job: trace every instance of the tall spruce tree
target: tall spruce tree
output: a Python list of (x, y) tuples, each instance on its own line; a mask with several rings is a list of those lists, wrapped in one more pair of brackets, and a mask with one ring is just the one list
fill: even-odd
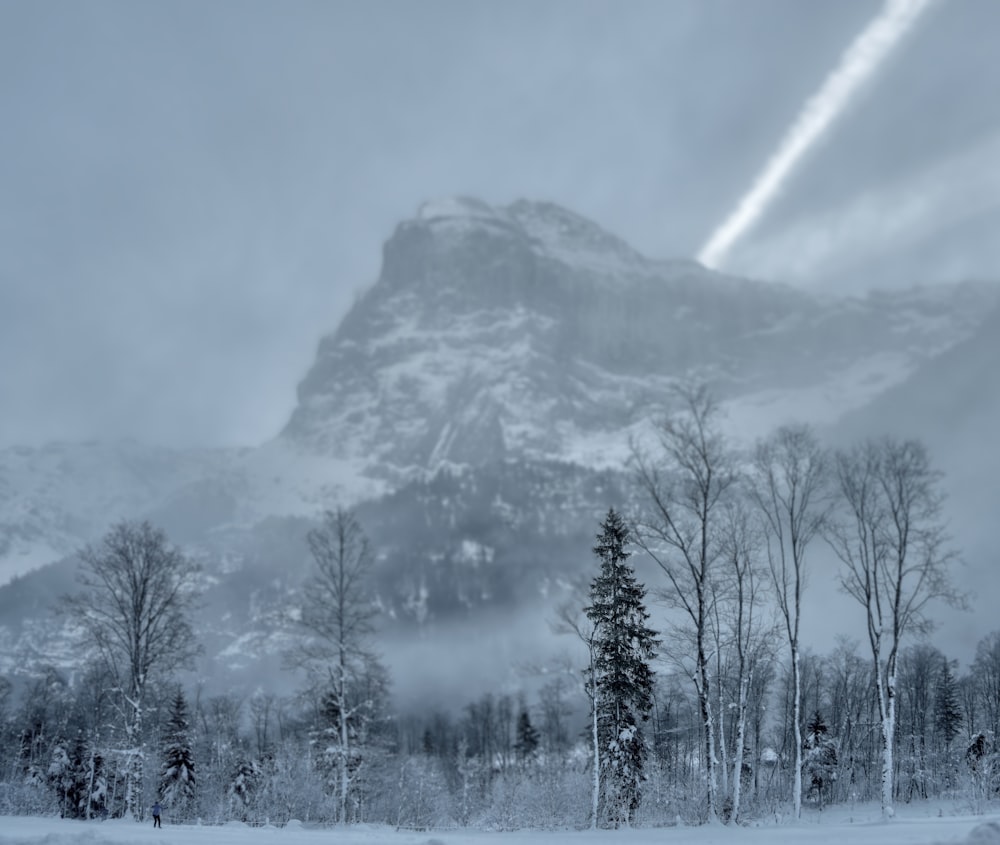
[(79, 737), (75, 742), (62, 740), (53, 745), (51, 761), (48, 768), (48, 780), (57, 798), (60, 816), (64, 818), (81, 818), (85, 813), (87, 801), (86, 786), (86, 774), (84, 766), (84, 743)]
[(189, 739), (186, 702), (179, 686), (172, 702), (170, 713), (163, 736), (163, 764), (160, 777), (158, 794), (160, 798), (176, 819), (185, 819), (188, 815), (195, 796), (195, 768)]
[(630, 539), (629, 530), (619, 515), (612, 508), (604, 519), (594, 552), (601, 561), (601, 573), (592, 581), (590, 591), (591, 604), (584, 611), (595, 626), (595, 657), (589, 680), (593, 690), (599, 758), (601, 824), (617, 827), (631, 822), (639, 805), (647, 750), (641, 723), (647, 720), (652, 708), (653, 673), (650, 665), (657, 645), (656, 632), (645, 625), (650, 616), (644, 607), (645, 588), (637, 582), (633, 568), (628, 564)]
[(939, 770), (942, 786), (949, 791), (957, 784), (958, 762), (953, 752), (952, 742), (961, 734), (964, 721), (960, 692), (960, 683), (952, 669), (952, 663), (946, 659), (942, 661), (942, 669), (936, 686), (933, 715), (935, 731), (939, 740), (943, 745), (940, 754), (941, 765)]
[(944, 660), (938, 682), (934, 706), (934, 717), (935, 727), (939, 735), (944, 741), (946, 752), (950, 752), (951, 744), (961, 731), (963, 719), (958, 690), (958, 684), (949, 662)]

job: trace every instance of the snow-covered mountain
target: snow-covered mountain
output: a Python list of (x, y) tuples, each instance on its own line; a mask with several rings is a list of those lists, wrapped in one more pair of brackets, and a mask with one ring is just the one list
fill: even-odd
[[(426, 204), (414, 219), (402, 223), (385, 246), (381, 278), (334, 332), (321, 342), (316, 361), (299, 388), (299, 404), (281, 436), (309, 453), (366, 461), (365, 473), (395, 480), (445, 463), (476, 464), (502, 459), (559, 459), (590, 466), (619, 466), (629, 433), (663, 409), (670, 383), (693, 374), (709, 380), (720, 395), (758, 406), (789, 399), (826, 419), (866, 401), (974, 331), (985, 309), (997, 300), (997, 287), (970, 285), (839, 300), (821, 300), (785, 286), (727, 277), (687, 261), (649, 261), (592, 223), (556, 206), (522, 201), (497, 209), (472, 199)], [(837, 403), (815, 407), (817, 390)]]
[[(279, 608), (306, 571), (305, 519), (337, 504), (355, 505), (379, 552), (379, 589), (388, 613), (401, 624), (425, 626), (488, 606), (517, 606), (551, 590), (586, 565), (597, 516), (629, 494), (623, 468), (630, 437), (640, 437), (666, 406), (670, 384), (694, 376), (708, 381), (727, 406), (733, 435), (748, 440), (789, 419), (806, 419), (830, 429), (843, 417), (877, 429), (910, 383), (923, 395), (956, 383), (951, 358), (981, 359), (979, 350), (996, 341), (1000, 286), (980, 283), (872, 294), (864, 298), (819, 297), (786, 286), (716, 274), (690, 261), (650, 261), (595, 224), (553, 204), (520, 201), (498, 208), (468, 198), (426, 204), (386, 241), (381, 276), (319, 347), (315, 362), (299, 386), (297, 407), (282, 432), (257, 449), (177, 452), (134, 444), (67, 444), (0, 451), (0, 582), (37, 570), (0, 591), (0, 633), (12, 656), (39, 630), (29, 623), (49, 592), (65, 588), (72, 561), (50, 566), (121, 518), (150, 517), (203, 559), (213, 612), (206, 616), (216, 658), (237, 665), (268, 649), (268, 633), (281, 631)], [(977, 376), (978, 388), (995, 407), (1000, 389), (988, 366)]]

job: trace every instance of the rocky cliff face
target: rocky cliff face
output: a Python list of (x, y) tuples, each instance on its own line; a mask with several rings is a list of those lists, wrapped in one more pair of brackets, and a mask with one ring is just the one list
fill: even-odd
[(821, 300), (786, 287), (724, 276), (689, 262), (649, 261), (594, 224), (551, 204), (520, 202), (498, 209), (470, 199), (424, 205), (417, 217), (401, 224), (385, 247), (382, 275), (334, 333), (321, 341), (316, 362), (299, 387), (299, 405), (281, 436), (310, 452), (341, 458), (366, 456), (367, 472), (399, 479), (446, 463), (477, 464), (503, 459), (557, 458), (595, 466), (617, 463), (630, 433), (661, 410), (672, 381), (694, 375), (708, 380), (722, 397), (733, 398), (769, 391), (809, 390), (855, 372), (886, 386), (974, 331), (984, 305), (996, 300), (997, 289), (970, 285), (849, 300)]

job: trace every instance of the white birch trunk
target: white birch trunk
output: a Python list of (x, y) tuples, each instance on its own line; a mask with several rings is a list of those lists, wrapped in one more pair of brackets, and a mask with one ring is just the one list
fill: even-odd
[(339, 728), (341, 748), (339, 772), (340, 776), (340, 818), (341, 824), (347, 824), (348, 774), (349, 740), (346, 692), (347, 685), (346, 668), (341, 662), (338, 694), (339, 698)]
[(708, 822), (714, 822), (718, 820), (717, 806), (717, 782), (715, 732), (713, 717), (711, 712), (710, 691), (708, 680), (707, 661), (702, 650), (699, 665), (698, 689), (705, 734), (705, 744), (707, 787), (707, 806)]
[(126, 699), (126, 706), (132, 709), (131, 717), (127, 723), (126, 737), (127, 745), (126, 753), (128, 757), (126, 765), (126, 788), (125, 797), (127, 813), (136, 821), (141, 821), (143, 813), (143, 750), (141, 745), (142, 741), (142, 710), (138, 692), (134, 699)]
[(92, 817), (92, 801), (94, 789), (94, 784), (96, 776), (96, 770), (95, 753), (93, 743), (91, 739), (89, 750), (89, 771), (88, 786), (86, 800), (85, 818), (89, 821)]
[(801, 815), (802, 785), (802, 747), (801, 724), (801, 685), (798, 647), (796, 642), (792, 649), (793, 697), (793, 732), (795, 748), (795, 761), (793, 783), (793, 814), (795, 819), (799, 819)]
[(728, 771), (729, 762), (725, 734), (725, 706), (721, 673), (721, 666), (719, 672), (718, 687), (719, 691), (718, 702), (719, 723), (718, 728), (718, 743), (721, 760), (719, 769), (721, 781), (720, 792), (723, 798), (729, 794)]
[[(895, 726), (895, 670), (890, 670), (887, 678), (884, 708), (882, 715), (882, 749), (883, 755), (881, 779), (881, 805), (883, 819), (891, 819), (894, 815), (893, 797), (894, 787), (894, 752), (893, 745)], [(880, 687), (880, 702), (884, 696)]]
[(600, 760), (597, 704), (595, 695), (593, 701), (592, 737), (593, 741), (593, 782), (592, 805), (592, 829), (596, 829), (598, 825), (599, 799), (600, 793)]
[(707, 748), (709, 760), (708, 779), (709, 821), (718, 821), (717, 804), (718, 787), (717, 782), (717, 767), (714, 722), (708, 700), (705, 701), (706, 715)]
[(733, 783), (732, 822), (739, 822), (742, 787), (742, 777), (743, 753), (745, 741), (746, 717), (748, 697), (749, 678), (741, 677), (736, 728), (736, 744), (733, 762)]

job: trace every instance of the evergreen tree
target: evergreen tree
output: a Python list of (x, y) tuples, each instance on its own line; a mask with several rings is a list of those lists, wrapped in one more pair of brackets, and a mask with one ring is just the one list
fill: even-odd
[(520, 759), (530, 759), (539, 746), (539, 734), (532, 724), (527, 709), (522, 709), (518, 717), (515, 749)]
[(604, 521), (594, 551), (601, 563), (601, 573), (592, 581), (590, 591), (591, 605), (584, 610), (595, 626), (595, 657), (589, 680), (594, 691), (601, 785), (601, 814), (603, 823), (617, 826), (631, 822), (640, 801), (647, 748), (640, 724), (647, 720), (652, 708), (653, 674), (650, 665), (657, 643), (655, 632), (646, 626), (649, 615), (644, 607), (645, 588), (637, 582), (633, 568), (628, 564), (630, 539), (629, 530), (619, 515), (611, 508)]
[(948, 661), (944, 661), (937, 687), (934, 708), (934, 721), (936, 730), (944, 741), (946, 751), (950, 750), (951, 743), (959, 733), (963, 722), (961, 706), (959, 700), (957, 680), (952, 672)]
[(195, 786), (195, 767), (188, 732), (187, 707), (182, 691), (179, 686), (172, 703), (169, 717), (164, 731), (162, 749), (163, 759), (158, 792), (160, 799), (172, 812), (175, 817), (181, 819), (185, 818), (194, 798)]
[(84, 744), (84, 750), (81, 755), (86, 791), (85, 805), (82, 809), (82, 814), (85, 818), (100, 817), (106, 817), (108, 810), (107, 804), (108, 796), (108, 780), (104, 758), (99, 751), (95, 740), (92, 739)]
[(243, 758), (237, 761), (232, 773), (229, 786), (227, 790), (231, 811), (238, 820), (246, 822), (250, 820), (251, 810), (263, 772), (259, 764), (254, 760)]
[(838, 759), (836, 743), (828, 735), (828, 727), (820, 711), (816, 710), (810, 720), (803, 743), (803, 773), (810, 793), (815, 795), (822, 809), (825, 790), (836, 778)]
[(54, 745), (47, 773), (49, 782), (56, 794), (59, 807), (60, 816), (64, 818), (78, 818), (83, 816), (86, 806), (86, 775), (83, 758), (83, 743), (79, 740), (75, 743), (61, 741)]

